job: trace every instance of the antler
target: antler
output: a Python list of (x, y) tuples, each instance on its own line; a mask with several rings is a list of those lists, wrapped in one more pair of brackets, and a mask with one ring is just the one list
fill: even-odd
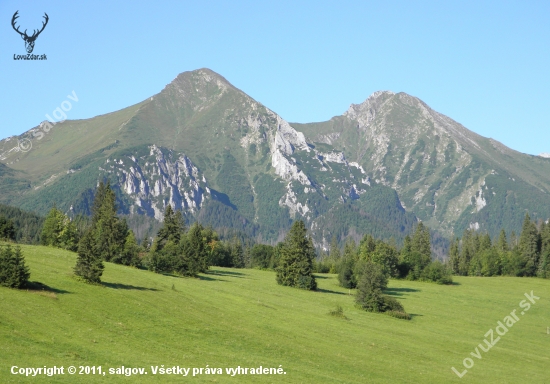
[(16, 27), (16, 20), (19, 16), (18, 17), (18, 12), (17, 10), (13, 16), (11, 23), (14, 30), (17, 32), (22, 36), (26, 36), (26, 30), (25, 33), (20, 32), (18, 27)]
[(35, 29), (34, 32), (32, 36), (31, 35), (31, 39), (38, 37), (39, 34), (43, 31), (47, 24), (49, 20), (47, 13), (44, 14), (46, 15), (42, 17), (45, 19), (45, 22), (43, 22), (43, 26), (37, 33)]

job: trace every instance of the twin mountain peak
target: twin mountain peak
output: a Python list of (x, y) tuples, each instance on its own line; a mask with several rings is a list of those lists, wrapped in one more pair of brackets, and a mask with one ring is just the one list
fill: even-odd
[(69, 120), (58, 124), (39, 141), (33, 135), (41, 126), (33, 128), (16, 139), (32, 141), (32, 150), (9, 152), (16, 142), (13, 137), (0, 141), (0, 181), (3, 186), (0, 202), (44, 213), (55, 203), (65, 211), (88, 213), (97, 181), (108, 178), (117, 189), (119, 210), (136, 226), (144, 220), (160, 221), (167, 203), (184, 211), (189, 221), (198, 220), (224, 231), (240, 231), (261, 241), (272, 242), (280, 240), (294, 219), (304, 219), (317, 245), (327, 247), (332, 238), (359, 237), (366, 232), (387, 239), (394, 237), (399, 243), (419, 219), (444, 237), (459, 235), (465, 228), (476, 228), (496, 236), (501, 228), (519, 231), (525, 211), (534, 219), (550, 218), (550, 158), (531, 156), (513, 150), (494, 140), (482, 137), (434, 110), (420, 100), (407, 94), (384, 91), (375, 92), (360, 104), (352, 104), (346, 112), (327, 121), (307, 124), (290, 123), (228, 82), (225, 78), (207, 68), (181, 73), (158, 94), (126, 109), (84, 120)]

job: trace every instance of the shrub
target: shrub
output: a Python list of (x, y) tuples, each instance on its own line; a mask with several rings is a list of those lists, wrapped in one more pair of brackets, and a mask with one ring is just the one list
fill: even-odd
[(424, 269), (421, 274), (421, 280), (426, 281), (430, 281), (435, 282), (439, 284), (452, 284), (452, 278), (451, 273), (444, 264), (439, 261), (435, 261), (427, 265)]
[(383, 301), (383, 305), (382, 307), (383, 311), (389, 311), (400, 312), (404, 313), (405, 312), (404, 308), (401, 303), (394, 298), (390, 296), (385, 295), (382, 297)]
[(331, 310), (328, 314), (332, 316), (341, 318), (346, 319), (348, 318), (344, 315), (343, 308), (339, 305), (337, 305), (335, 310)]
[(408, 314), (404, 312), (394, 311), (386, 311), (385, 313), (392, 317), (400, 319), (411, 320), (411, 316)]

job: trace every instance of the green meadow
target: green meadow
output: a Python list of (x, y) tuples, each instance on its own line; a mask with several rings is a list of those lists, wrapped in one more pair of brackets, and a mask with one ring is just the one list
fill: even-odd
[[(0, 287), (0, 383), (27, 383), (86, 382), (98, 383), (171, 382), (357, 383), (546, 383), (550, 382), (550, 294), (550, 281), (536, 278), (494, 277), (490, 278), (454, 277), (455, 285), (445, 286), (428, 283), (391, 280), (387, 293), (401, 301), (412, 320), (399, 320), (383, 314), (368, 313), (355, 308), (353, 293), (338, 286), (336, 275), (317, 275), (319, 291), (311, 292), (276, 285), (274, 272), (249, 269), (214, 268), (197, 278), (182, 278), (106, 263), (101, 286), (88, 285), (75, 279), (72, 273), (77, 254), (57, 249), (37, 246), (21, 246), (31, 273), (34, 290), (14, 290)], [(479, 351), (481, 359), (470, 355), (490, 331), (515, 309), (519, 318), (488, 352)], [(110, 367), (145, 368), (147, 374), (128, 376), (112, 374), (100, 375), (68, 375), (68, 366), (101, 366), (106, 373)], [(222, 368), (223, 374), (154, 375), (151, 366), (168, 368), (175, 366), (190, 368)], [(47, 367), (65, 366), (65, 375), (28, 377), (10, 374), (11, 367)], [(249, 368), (283, 368), (285, 375), (253, 374), (227, 375), (225, 369), (239, 366)], [(540, 298), (523, 316), (519, 304), (530, 291)], [(463, 359), (470, 357), (475, 365), (460, 379), (450, 367), (464, 372)], [(338, 305), (342, 307), (345, 318), (329, 315)]]

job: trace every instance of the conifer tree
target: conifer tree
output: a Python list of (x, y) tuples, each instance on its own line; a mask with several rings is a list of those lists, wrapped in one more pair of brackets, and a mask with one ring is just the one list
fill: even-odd
[(509, 249), (509, 245), (508, 245), (506, 233), (504, 229), (501, 229), (498, 240), (497, 241), (496, 247), (499, 252), (507, 252)]
[(333, 236), (331, 242), (329, 253), (329, 257), (333, 260), (335, 261), (339, 259), (341, 255), (340, 254), (340, 250), (338, 244), (338, 242), (336, 236)]
[(538, 267), (540, 254), (539, 243), (539, 235), (535, 224), (530, 219), (529, 215), (526, 213), (524, 220), (518, 246), (521, 257), (525, 264), (525, 275), (530, 276), (534, 276)]
[(16, 236), (15, 225), (14, 227), (13, 221), (1, 215), (0, 216), (0, 240), (15, 240)]
[(421, 255), (421, 261), (420, 269), (423, 269), (431, 260), (431, 247), (430, 234), (428, 228), (421, 222), (419, 222), (416, 228), (412, 238), (411, 245), (411, 250)]
[(286, 236), (283, 245), (280, 250), (280, 257), (279, 264), (277, 268), (277, 280), (278, 284), (310, 290), (315, 290), (317, 286), (313, 272), (313, 261), (315, 257), (315, 253), (311, 237), (307, 236), (307, 231), (303, 221), (299, 220), (294, 222), (289, 232)]
[(99, 254), (95, 249), (95, 243), (93, 233), (91, 230), (84, 235), (79, 244), (77, 262), (74, 268), (75, 275), (79, 276), (88, 283), (100, 283), (100, 279), (104, 269), (104, 266), (101, 258)]
[(343, 256), (340, 259), (338, 265), (338, 279), (341, 286), (345, 288), (351, 289), (356, 287), (356, 280), (354, 274), (354, 267), (358, 257), (357, 253), (356, 244), (354, 240), (350, 238), (345, 244)]
[(23, 288), (27, 283), (30, 276), (29, 268), (25, 264), (24, 258), (18, 245), (13, 250), (10, 244), (4, 247), (0, 247), (0, 285), (12, 288)]
[(459, 239), (457, 238), (453, 238), (450, 245), (449, 250), (449, 261), (450, 267), (452, 271), (454, 274), (458, 274), (459, 272), (460, 253), (459, 252)]
[(50, 210), (44, 221), (43, 227), (41, 235), (41, 244), (47, 246), (60, 247), (61, 243), (61, 234), (63, 230), (64, 224), (64, 214), (56, 208), (55, 204)]
[(113, 260), (113, 262), (125, 265), (137, 267), (141, 266), (141, 262), (139, 258), (139, 254), (140, 248), (137, 244), (134, 234), (132, 230), (128, 230), (128, 234), (125, 240), (124, 246), (122, 252), (117, 255)]
[(382, 271), (381, 267), (369, 261), (362, 261), (363, 265), (361, 269), (356, 297), (356, 303), (364, 309), (373, 312), (379, 312), (383, 311), (383, 290), (387, 288), (387, 283), (388, 281), (386, 276)]
[(184, 263), (185, 269), (180, 271), (183, 275), (190, 276), (196, 276), (200, 272), (204, 272), (202, 269), (204, 264), (203, 259), (208, 258), (208, 251), (205, 243), (203, 240), (202, 233), (203, 227), (198, 223), (194, 223), (190, 228), (187, 237), (187, 242), (184, 249)]

